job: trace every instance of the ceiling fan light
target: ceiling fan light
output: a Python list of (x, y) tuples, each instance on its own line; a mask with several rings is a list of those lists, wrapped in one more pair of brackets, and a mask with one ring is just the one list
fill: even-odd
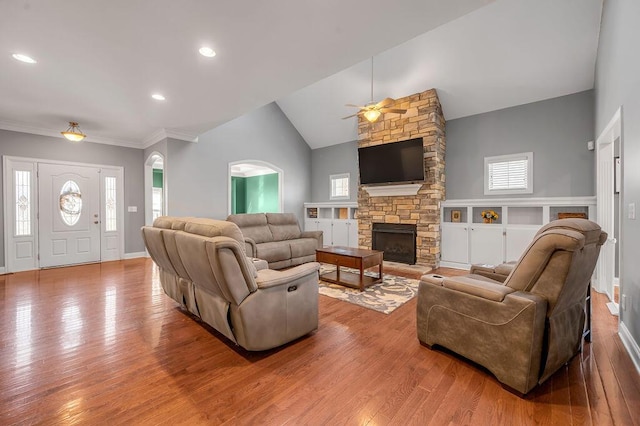
[(378, 119), (381, 114), (380, 110), (372, 109), (364, 112), (364, 117), (370, 122), (374, 122)]
[(76, 122), (69, 122), (69, 128), (65, 131), (60, 133), (68, 140), (74, 142), (80, 142), (87, 136), (81, 132), (79, 128), (79, 124)]

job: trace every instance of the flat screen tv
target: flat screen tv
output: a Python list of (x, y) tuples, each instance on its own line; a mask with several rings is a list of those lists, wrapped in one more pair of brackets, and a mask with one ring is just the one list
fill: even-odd
[(364, 185), (371, 184), (393, 183), (419, 181), (424, 181), (424, 162), (423, 143), (422, 138), (414, 139), (368, 147), (358, 148), (360, 180), (360, 184)]

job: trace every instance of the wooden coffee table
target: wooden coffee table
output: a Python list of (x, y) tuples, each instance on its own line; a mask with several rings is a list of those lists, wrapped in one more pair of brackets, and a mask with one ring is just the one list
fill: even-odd
[[(321, 275), (321, 279), (325, 281), (353, 288), (358, 288), (363, 292), (365, 287), (382, 282), (383, 276), (383, 251), (362, 249), (349, 247), (335, 246), (331, 246), (316, 250), (316, 261), (336, 265), (336, 271), (331, 272)], [(379, 270), (377, 278), (364, 275), (364, 270), (377, 265), (379, 266)], [(340, 267), (347, 267), (359, 270), (359, 274), (352, 273), (348, 271), (341, 271)]]

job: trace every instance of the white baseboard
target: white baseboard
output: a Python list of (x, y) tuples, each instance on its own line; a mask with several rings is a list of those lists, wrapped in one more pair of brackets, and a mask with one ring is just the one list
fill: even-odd
[(627, 328), (624, 322), (620, 322), (619, 325), (618, 335), (620, 336), (622, 342), (630, 356), (639, 374), (640, 374), (640, 348)]
[(0, 275), (5, 274), (6, 267), (5, 269), (5, 267), (0, 267)]
[(613, 302), (607, 302), (606, 305), (612, 315), (617, 316), (619, 316), (619, 305)]
[(144, 257), (149, 257), (146, 251), (142, 251), (144, 252), (125, 253), (123, 257), (123, 259), (132, 259)]

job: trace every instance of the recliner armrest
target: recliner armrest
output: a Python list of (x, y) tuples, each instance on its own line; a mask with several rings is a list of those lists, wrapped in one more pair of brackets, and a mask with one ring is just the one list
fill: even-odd
[(323, 231), (305, 231), (301, 233), (300, 237), (303, 238), (315, 238), (318, 242), (318, 248), (322, 248), (323, 246)]
[(421, 281), (434, 285), (438, 285), (447, 288), (485, 299), (500, 302), (509, 294), (515, 292), (515, 290), (495, 281), (479, 276), (444, 277), (432, 274), (422, 276)]
[(471, 265), (470, 274), (475, 274), (483, 276), (499, 282), (504, 282), (514, 268), (518, 262), (513, 261), (511, 262), (503, 263), (499, 265), (493, 265), (477, 264)]
[(244, 238), (245, 244), (246, 256), (249, 257), (256, 257), (257, 255), (257, 249), (255, 241), (250, 238), (246, 237)]
[(320, 264), (316, 262), (309, 262), (289, 269), (280, 271), (268, 269), (259, 270), (256, 282), (259, 289), (269, 288), (282, 285), (286, 285), (296, 280), (313, 274), (317, 275), (320, 268)]

